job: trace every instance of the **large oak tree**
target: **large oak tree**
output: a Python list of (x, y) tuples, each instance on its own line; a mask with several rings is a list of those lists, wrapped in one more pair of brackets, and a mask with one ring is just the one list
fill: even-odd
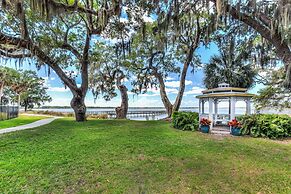
[[(100, 35), (106, 27), (109, 20), (113, 15), (120, 15), (121, 11), (121, 1), (113, 1), (109, 2), (103, 1), (60, 1), (50, 0), (46, 1), (28, 0), (21, 0), (15, 1), (5, 0), (1, 2), (0, 13), (1, 19), (0, 24), (1, 28), (0, 33), (0, 52), (2, 56), (17, 58), (26, 55), (32, 56), (38, 66), (44, 65), (48, 65), (50, 69), (54, 70), (66, 87), (68, 87), (73, 95), (71, 102), (71, 106), (75, 113), (76, 121), (85, 121), (86, 107), (84, 101), (88, 88), (88, 67), (91, 65), (90, 56), (95, 54), (90, 52), (93, 45), (92, 39), (98, 35)], [(65, 71), (71, 66), (75, 67), (78, 72), (78, 77), (75, 77)], [(81, 81), (80, 85), (76, 83), (78, 78)]]

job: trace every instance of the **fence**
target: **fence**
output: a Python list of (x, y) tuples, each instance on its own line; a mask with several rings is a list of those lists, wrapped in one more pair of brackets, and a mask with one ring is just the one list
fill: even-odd
[[(127, 113), (127, 118), (142, 117), (158, 116), (160, 115), (167, 114), (165, 110), (159, 110), (145, 111), (133, 110), (129, 110)], [(91, 110), (87, 111), (87, 114), (90, 115), (107, 114), (109, 118), (115, 118), (116, 116), (116, 112), (114, 111), (89, 111)]]
[(18, 106), (1, 106), (0, 104), (0, 121), (2, 120), (6, 120), (18, 117), (19, 111), (19, 110)]

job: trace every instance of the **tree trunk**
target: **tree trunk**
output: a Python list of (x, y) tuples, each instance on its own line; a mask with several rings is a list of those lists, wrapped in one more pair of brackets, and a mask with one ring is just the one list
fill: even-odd
[(173, 112), (172, 110), (173, 106), (168, 97), (166, 91), (166, 89), (163, 77), (162, 76), (162, 75), (155, 70), (154, 71), (154, 76), (158, 79), (159, 83), (160, 93), (161, 98), (167, 113), (169, 119), (171, 117)]
[(121, 96), (121, 106), (120, 106), (115, 109), (116, 113), (116, 119), (126, 119), (127, 114), (128, 110), (128, 96), (127, 92), (128, 90), (126, 86), (124, 85), (119, 85), (118, 88), (120, 92)]
[[(0, 100), (2, 99), (4, 86), (4, 82), (1, 82), (0, 85)], [(0, 102), (0, 103), (1, 103), (2, 102)]]
[(27, 112), (28, 107), (28, 103), (25, 103), (24, 108), (26, 109), (23, 111)]
[(184, 62), (183, 69), (181, 75), (180, 82), (179, 91), (176, 98), (175, 102), (173, 106), (173, 112), (175, 111), (179, 111), (184, 93), (185, 89), (185, 84), (187, 72), (193, 58), (194, 52), (198, 46), (200, 39), (200, 30), (198, 30), (196, 37), (196, 38), (195, 42), (192, 43), (188, 51), (186, 61)]
[(284, 82), (284, 86), (287, 88), (291, 89), (291, 52), (288, 56), (288, 57), (285, 58), (284, 63), (285, 64), (286, 76)]
[(20, 110), (21, 104), (20, 106), (21, 101), (21, 97), (19, 93), (18, 96), (18, 106)]
[(77, 122), (81, 122), (86, 121), (86, 108), (84, 100), (85, 96), (81, 95), (77, 95), (75, 93), (71, 101), (71, 106), (73, 109), (75, 114), (75, 118)]
[(178, 111), (179, 111), (179, 109), (181, 105), (182, 100), (185, 89), (185, 82), (187, 73), (190, 63), (189, 61), (189, 63), (185, 62), (183, 68), (181, 75), (180, 82), (179, 91), (176, 97), (176, 98), (175, 102), (173, 106), (173, 110), (172, 110), (173, 112)]

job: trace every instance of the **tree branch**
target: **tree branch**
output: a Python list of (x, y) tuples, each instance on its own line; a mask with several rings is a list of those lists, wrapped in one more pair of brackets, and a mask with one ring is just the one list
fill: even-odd
[(31, 40), (26, 40), (19, 38), (9, 36), (4, 34), (5, 33), (0, 32), (0, 44), (10, 45), (19, 47), (25, 49), (29, 50), (33, 56), (35, 56), (42, 62), (46, 64), (52, 68), (58, 75), (63, 82), (68, 86), (73, 93), (75, 93), (78, 89), (76, 85), (64, 72), (55, 62), (55, 61), (48, 56), (37, 46), (33, 44)]
[(82, 57), (78, 50), (76, 49), (71, 45), (65, 42), (61, 45), (62, 50), (63, 49), (65, 49), (70, 51), (79, 59), (77, 60), (82, 60)]
[(0, 50), (0, 56), (11, 58), (18, 58), (16, 59), (25, 58), (29, 58), (33, 56), (31, 53), (17, 53), (9, 52), (6, 50), (2, 51), (4, 50)]

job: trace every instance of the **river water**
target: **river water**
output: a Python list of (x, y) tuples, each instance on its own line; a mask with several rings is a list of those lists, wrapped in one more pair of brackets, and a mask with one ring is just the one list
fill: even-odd
[[(128, 113), (129, 112), (154, 112), (165, 111), (165, 109), (160, 107), (154, 108), (156, 107), (129, 107)], [(130, 115), (128, 119), (135, 120), (157, 120), (161, 119), (166, 118), (167, 114), (155, 114), (157, 115), (145, 116), (147, 115), (139, 116), (134, 116)], [(100, 114), (108, 112), (114, 112), (116, 108), (105, 108), (99, 107), (101, 108), (87, 108), (87, 113), (90, 114)], [(40, 109), (35, 109), (33, 110), (40, 111), (52, 111), (56, 112), (69, 113), (73, 112), (73, 109), (69, 108), (38, 108)], [(199, 111), (198, 107), (186, 107), (188, 108), (182, 107), (181, 106), (180, 111), (184, 111), (199, 112)], [(219, 114), (228, 114), (229, 109), (226, 107), (220, 107), (218, 111)], [(237, 107), (236, 110), (236, 114), (244, 114), (245, 112), (245, 108), (241, 107)], [(206, 111), (209, 109), (205, 108), (205, 113), (209, 113)]]

